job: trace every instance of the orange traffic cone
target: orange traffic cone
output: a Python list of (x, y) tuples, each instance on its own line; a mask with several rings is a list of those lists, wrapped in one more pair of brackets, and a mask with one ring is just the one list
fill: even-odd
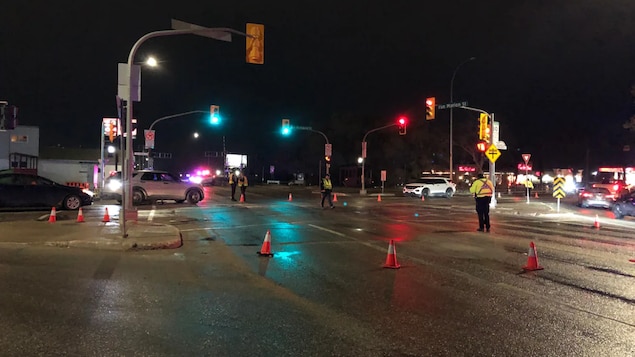
[(536, 191), (534, 197), (537, 198), (539, 198), (539, 196), (537, 192)]
[(108, 212), (108, 208), (106, 206), (105, 211), (105, 213), (103, 217), (102, 222), (110, 222), (110, 217)]
[(385, 264), (382, 266), (385, 268), (389, 268), (396, 269), (400, 268), (400, 266), (397, 261), (395, 245), (393, 240), (390, 240)]
[(422, 203), (424, 200), (425, 202), (425, 197), (422, 193), (421, 198)]
[(56, 221), (56, 211), (55, 207), (52, 207), (49, 218), (48, 222), (51, 223), (55, 223)]
[(85, 222), (83, 214), (83, 211), (81, 207), (80, 207), (78, 211), (77, 222), (80, 223)]
[(595, 218), (594, 224), (594, 228), (599, 229), (600, 227), (599, 218), (598, 220), (598, 215), (596, 215)]
[(377, 202), (381, 202), (381, 196), (379, 193), (377, 197)]
[(271, 235), (270, 230), (267, 230), (261, 249), (257, 254), (261, 256), (265, 256), (272, 257), (274, 253), (271, 253)]
[(292, 195), (292, 193), (289, 193), (288, 200), (288, 201), (292, 201), (293, 200)]
[(338, 200), (337, 201), (337, 196), (334, 192), (334, 194), (332, 202), (337, 202)]
[(245, 202), (245, 199), (244, 194), (241, 194), (239, 202)]
[(523, 270), (528, 271), (541, 270), (545, 269), (539, 265), (538, 262), (537, 254), (534, 242), (530, 242), (530, 247), (528, 252), (528, 256), (527, 265), (523, 267)]

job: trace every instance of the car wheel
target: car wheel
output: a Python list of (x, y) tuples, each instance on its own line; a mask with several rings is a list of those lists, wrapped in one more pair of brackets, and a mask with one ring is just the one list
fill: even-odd
[(63, 207), (68, 210), (76, 210), (80, 208), (81, 206), (81, 200), (78, 196), (74, 195), (70, 195), (65, 198), (63, 203)]
[(138, 189), (134, 189), (132, 194), (132, 198), (133, 204), (141, 204), (146, 199), (145, 195), (142, 190)]
[(422, 190), (422, 194), (424, 198), (425, 197), (427, 198), (429, 196), (429, 192), (430, 193), (428, 188), (426, 188)]
[(445, 193), (447, 198), (451, 198), (453, 196), (454, 192), (451, 188), (447, 188)]
[(192, 204), (195, 204), (201, 201), (202, 199), (202, 192), (201, 192), (198, 190), (191, 190), (190, 192), (189, 190), (186, 196), (188, 202)]
[(622, 219), (624, 216), (624, 214), (620, 206), (620, 205), (615, 204), (617, 205), (614, 205), (612, 210), (616, 219)]

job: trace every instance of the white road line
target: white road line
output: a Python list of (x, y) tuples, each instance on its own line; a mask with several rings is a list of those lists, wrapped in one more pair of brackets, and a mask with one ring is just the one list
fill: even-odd
[(152, 208), (153, 209), (149, 212), (147, 220), (151, 222), (151, 220), (152, 222), (156, 211), (156, 205), (153, 205)]

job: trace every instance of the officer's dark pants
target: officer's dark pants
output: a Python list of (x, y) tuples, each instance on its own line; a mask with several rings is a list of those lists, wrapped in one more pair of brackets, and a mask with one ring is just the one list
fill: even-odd
[(331, 196), (332, 190), (325, 190), (322, 194), (321, 206), (324, 207), (324, 203), (325, 199), (328, 199), (328, 203), (330, 207), (333, 207), (333, 204)]
[(231, 199), (234, 200), (235, 200), (235, 196), (236, 188), (237, 184), (236, 183), (232, 183), (231, 186)]
[(485, 228), (489, 230), (490, 228), (489, 210), (491, 199), (491, 197), (475, 197), (476, 203), (476, 211), (478, 216), (479, 224), (479, 229), (483, 229)]

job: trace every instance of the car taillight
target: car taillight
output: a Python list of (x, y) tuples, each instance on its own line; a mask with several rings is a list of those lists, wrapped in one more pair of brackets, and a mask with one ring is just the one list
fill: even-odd
[(593, 196), (593, 194), (586, 192), (584, 193), (582, 193), (583, 198), (584, 197), (588, 197), (586, 198), (591, 197)]
[(619, 191), (620, 187), (619, 184), (615, 184), (613, 187), (613, 189), (615, 192)]

